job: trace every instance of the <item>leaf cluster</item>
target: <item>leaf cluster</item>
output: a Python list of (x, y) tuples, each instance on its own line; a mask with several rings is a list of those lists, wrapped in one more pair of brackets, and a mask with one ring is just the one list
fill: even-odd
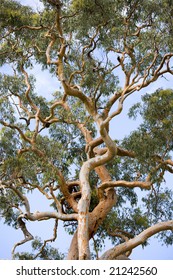
[(15, 255), (15, 259), (18, 260), (34, 260), (36, 255), (40, 250), (40, 253), (36, 259), (39, 260), (63, 260), (64, 258), (64, 254), (60, 253), (59, 252), (57, 249), (52, 246), (48, 244), (45, 245), (43, 250), (42, 248), (44, 244), (44, 242), (38, 237), (36, 237), (32, 243), (32, 253), (26, 252), (16, 253)]

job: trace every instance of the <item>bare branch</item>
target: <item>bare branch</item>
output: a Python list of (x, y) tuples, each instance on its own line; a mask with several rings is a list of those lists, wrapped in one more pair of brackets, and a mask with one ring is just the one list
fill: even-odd
[(50, 55), (51, 50), (53, 46), (55, 43), (56, 39), (54, 35), (49, 33), (51, 32), (49, 31), (48, 31), (45, 36), (46, 37), (51, 38), (51, 40), (47, 47), (46, 52), (47, 63), (48, 65), (51, 64), (56, 64), (54, 65), (58, 64), (58, 60), (56, 61), (52, 61)]
[(170, 221), (162, 222), (161, 222), (152, 226), (148, 228), (132, 239), (117, 246), (105, 252), (100, 258), (100, 260), (111, 260), (116, 259), (116, 257), (129, 251), (142, 244), (150, 237), (162, 231), (169, 230), (173, 231), (173, 220), (168, 220)]
[(142, 189), (149, 190), (151, 189), (152, 183), (149, 181), (144, 182), (140, 181), (134, 181), (132, 182), (121, 180), (117, 181), (112, 181), (104, 182), (98, 187), (98, 191), (99, 195), (101, 195), (102, 197), (104, 190), (105, 190), (109, 188), (121, 187), (125, 187), (132, 188), (138, 187)]
[(22, 215), (18, 217), (18, 224), (23, 233), (25, 238), (19, 242), (17, 242), (14, 246), (12, 250), (12, 257), (14, 260), (15, 256), (15, 251), (16, 247), (17, 247), (24, 244), (25, 243), (32, 240), (33, 238), (32, 234), (27, 230), (25, 223), (22, 219), (23, 218)]
[(36, 111), (37, 111), (40, 109), (33, 103), (32, 98), (31, 100), (29, 93), (30, 95), (31, 86), (29, 81), (29, 77), (28, 74), (24, 69), (24, 67), (22, 63), (21, 66), (21, 71), (23, 74), (25, 78), (25, 83), (27, 87), (25, 94), (26, 97), (28, 101), (32, 108)]

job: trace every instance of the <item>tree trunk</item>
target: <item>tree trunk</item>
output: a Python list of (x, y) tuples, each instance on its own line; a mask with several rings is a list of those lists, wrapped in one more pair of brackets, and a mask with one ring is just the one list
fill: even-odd
[[(88, 233), (87, 235), (88, 241), (94, 236), (98, 228), (106, 217), (107, 215), (115, 204), (116, 202), (116, 194), (114, 190), (110, 189), (106, 191), (104, 199), (99, 202), (99, 203), (91, 213), (89, 213), (88, 220), (89, 223), (88, 228)], [(73, 238), (72, 239), (67, 259), (70, 260), (76, 260), (80, 259), (79, 254), (78, 245), (83, 246), (84, 244), (85, 251), (87, 248), (86, 243), (83, 242), (83, 237), (81, 237), (78, 233), (78, 229), (74, 234)], [(78, 238), (82, 238), (82, 239), (79, 244)], [(78, 228), (79, 230), (79, 225)]]

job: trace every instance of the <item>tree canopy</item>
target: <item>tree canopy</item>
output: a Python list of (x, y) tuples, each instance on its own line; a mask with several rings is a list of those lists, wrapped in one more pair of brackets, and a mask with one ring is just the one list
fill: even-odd
[[(172, 157), (173, 143), (172, 137), (173, 133), (172, 123), (173, 117), (173, 90), (160, 88), (152, 94), (144, 94), (141, 102), (134, 105), (129, 112), (129, 117), (136, 119), (140, 116), (142, 122), (130, 135), (118, 141), (118, 129), (114, 128), (115, 139), (111, 137), (110, 125), (122, 111), (129, 96), (137, 94), (166, 74), (172, 75), (173, 36), (173, 4), (171, 0), (158, 1), (158, 6), (153, 0), (93, 0), (42, 0), (43, 7), (36, 11), (30, 7), (13, 0), (2, 0), (0, 12), (1, 47), (0, 56), (0, 63), (2, 71), (0, 75), (1, 90), (0, 95), (0, 212), (4, 222), (23, 232), (24, 239), (16, 243), (12, 250), (12, 258), (27, 259), (39, 258), (62, 259), (63, 255), (46, 243), (57, 239), (58, 220), (62, 220), (68, 233), (73, 235), (67, 259), (88, 259), (93, 258), (108, 259), (127, 258), (137, 245), (147, 245), (147, 239), (156, 234), (167, 245), (173, 244), (173, 194), (172, 187), (165, 183), (166, 174), (173, 174), (173, 161)], [(43, 242), (37, 237), (33, 242), (33, 248), (38, 251), (35, 256), (29, 253), (25, 254), (16, 253), (16, 247), (34, 239), (27, 227), (28, 221), (46, 221), (51, 219), (55, 220), (52, 238)], [(37, 74), (30, 73), (38, 64), (42, 70), (57, 78), (57, 90), (53, 93), (47, 87), (44, 93), (37, 91), (36, 84)], [(29, 196), (33, 195), (37, 201), (36, 190), (51, 203), (48, 210), (32, 212)], [(100, 255), (104, 242), (108, 236), (114, 247)], [(93, 239), (94, 253), (92, 253), (88, 242)]]

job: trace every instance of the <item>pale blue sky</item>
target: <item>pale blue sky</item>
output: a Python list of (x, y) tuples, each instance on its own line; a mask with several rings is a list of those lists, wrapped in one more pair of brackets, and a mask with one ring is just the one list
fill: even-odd
[[(161, 87), (166, 88), (173, 88), (173, 79), (171, 75), (167, 75), (166, 78), (159, 79), (156, 83), (152, 84), (147, 88), (140, 92), (136, 92), (125, 101), (124, 109), (122, 113), (114, 119), (110, 127), (110, 133), (113, 138), (117, 139), (121, 139), (131, 131), (136, 128), (139, 123), (128, 119), (127, 114), (130, 107), (135, 103), (140, 100), (141, 94), (150, 93)], [(156, 239), (151, 238), (150, 245), (143, 250), (141, 246), (133, 250), (131, 257), (133, 259), (173, 259), (173, 250), (171, 247), (161, 246)], [(11, 250), (15, 242), (16, 242), (24, 238), (21, 231), (17, 231), (5, 225), (0, 220), (0, 230), (1, 234), (0, 239), (0, 259), (11, 259)], [(46, 71), (43, 73), (38, 65), (31, 71), (37, 78), (36, 87), (37, 91), (39, 95), (43, 95), (49, 98), (50, 94), (58, 88), (58, 82), (56, 78), (52, 78)], [(48, 222), (27, 222), (27, 226), (28, 228), (34, 236), (40, 236), (42, 239), (46, 239), (52, 237), (52, 232), (54, 221), (50, 221)], [(67, 253), (70, 243), (71, 238), (65, 233), (62, 226), (62, 222), (60, 222), (58, 233), (58, 237), (57, 242), (50, 244), (58, 248), (59, 248), (60, 252)], [(36, 202), (34, 196), (31, 197), (31, 211), (33, 212), (36, 210), (47, 210), (48, 204), (49, 204), (44, 197), (38, 195), (38, 193), (36, 194), (37, 200)], [(19, 0), (23, 4), (29, 4), (37, 9), (40, 8), (39, 4), (37, 0)], [(27, 251), (29, 247), (29, 243), (17, 248), (21, 251)], [(109, 249), (111, 246), (107, 241), (105, 249)], [(9, 71), (5, 66), (2, 71)]]

